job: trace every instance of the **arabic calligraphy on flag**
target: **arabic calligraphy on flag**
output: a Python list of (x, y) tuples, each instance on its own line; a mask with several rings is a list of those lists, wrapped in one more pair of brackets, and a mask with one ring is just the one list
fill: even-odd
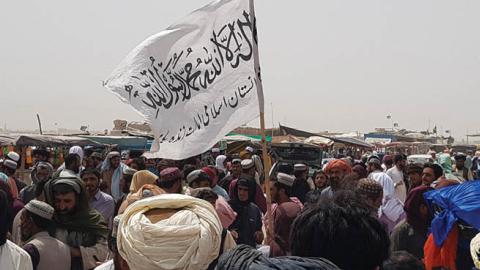
[(224, 0), (213, 2), (193, 12), (176, 24), (159, 33), (148, 38), (135, 48), (121, 63), (104, 83), (105, 87), (135, 108), (151, 126), (155, 136), (151, 151), (157, 151), (156, 156), (161, 158), (180, 159), (203, 153), (233, 129), (248, 122), (258, 116), (259, 110), (263, 110), (263, 95), (260, 78), (255, 20), (252, 0)]

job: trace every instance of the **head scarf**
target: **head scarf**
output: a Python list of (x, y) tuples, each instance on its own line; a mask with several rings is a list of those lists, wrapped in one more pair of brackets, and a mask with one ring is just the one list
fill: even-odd
[[(164, 194), (164, 195), (147, 198), (136, 202), (128, 207), (121, 218), (118, 230), (117, 241), (119, 253), (128, 263), (131, 269), (142, 270), (158, 269), (181, 270), (179, 269), (189, 270), (206, 269), (213, 260), (218, 256), (221, 242), (222, 225), (212, 205), (207, 201), (180, 194)], [(152, 222), (147, 211), (155, 209), (173, 210), (177, 212), (167, 218)]]
[[(119, 166), (114, 170), (111, 179), (111, 193), (112, 197), (116, 200), (118, 200), (123, 194), (120, 189), (120, 181), (122, 177), (123, 172), (126, 165), (121, 162), (120, 162)], [(101, 168), (102, 172), (105, 171), (112, 169), (111, 159), (114, 157), (121, 157), (120, 153), (115, 151), (113, 151), (108, 154), (106, 158), (103, 162)]]
[(58, 184), (63, 184), (71, 186), (74, 191), (80, 191), (77, 195), (77, 199), (75, 213), (66, 215), (55, 214), (53, 219), (57, 227), (63, 228), (69, 231), (86, 233), (100, 237), (106, 238), (108, 234), (107, 224), (101, 214), (94, 209), (90, 208), (83, 181), (74, 175), (69, 176), (65, 175), (48, 181), (44, 186), (46, 202), (55, 208), (55, 203), (54, 186)]
[(220, 155), (216, 157), (216, 165), (215, 165), (218, 170), (220, 170), (224, 172), (226, 171), (226, 169), (224, 165), (224, 163), (227, 157), (224, 155)]
[(130, 192), (132, 193), (136, 193), (140, 188), (146, 184), (154, 184), (158, 178), (158, 176), (154, 174), (147, 170), (143, 170), (136, 172), (133, 176), (132, 181), (130, 187)]
[(345, 172), (346, 173), (351, 173), (352, 171), (352, 167), (343, 160), (337, 159), (334, 160), (331, 160), (326, 166), (324, 171), (328, 174), (329, 174), (331, 170), (336, 169), (338, 169)]
[(452, 161), (450, 155), (447, 153), (443, 153), (445, 154), (441, 154), (438, 159), (439, 163), (443, 169), (445, 174), (453, 172), (452, 171)]
[(53, 166), (48, 162), (39, 161), (34, 167), (31, 173), (31, 177), (33, 184), (36, 184), (41, 181), (38, 179), (36, 174), (39, 167), (40, 168), (44, 168), (48, 170), (48, 179), (52, 178), (53, 174)]
[(420, 205), (428, 206), (423, 196), (424, 193), (433, 189), (427, 186), (422, 185), (415, 188), (410, 191), (407, 196), (404, 207), (407, 217), (407, 222), (416, 230), (423, 234), (427, 234), (426, 233), (433, 217), (429, 213), (429, 217), (425, 219), (425, 218), (421, 216), (420, 211)]
[(217, 185), (218, 179), (217, 173), (215, 169), (210, 167), (203, 167), (201, 170), (207, 174), (209, 176), (210, 180), (210, 186), (213, 187)]

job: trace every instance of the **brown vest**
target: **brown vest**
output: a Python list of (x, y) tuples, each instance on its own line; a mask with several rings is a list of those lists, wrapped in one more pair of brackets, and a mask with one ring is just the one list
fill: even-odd
[(38, 251), (40, 256), (40, 260), (36, 270), (70, 270), (71, 259), (70, 250), (68, 246), (60, 241), (52, 237), (45, 231), (36, 234), (27, 244), (31, 244), (35, 246)]

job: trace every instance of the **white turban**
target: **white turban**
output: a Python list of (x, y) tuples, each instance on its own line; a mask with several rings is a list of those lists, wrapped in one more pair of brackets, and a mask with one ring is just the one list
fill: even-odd
[[(219, 254), (222, 230), (222, 225), (213, 207), (209, 202), (180, 194), (165, 194), (136, 201), (126, 209), (121, 219), (117, 233), (117, 243), (120, 254), (128, 263), (131, 269), (139, 270), (164, 269), (174, 270), (179, 269), (190, 269), (194, 270), (207, 269), (209, 265)], [(178, 211), (169, 218), (153, 223), (145, 216), (146, 212), (153, 209), (178, 209)]]

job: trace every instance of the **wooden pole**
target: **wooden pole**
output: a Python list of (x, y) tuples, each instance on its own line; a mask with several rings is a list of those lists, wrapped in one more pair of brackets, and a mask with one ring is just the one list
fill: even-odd
[(270, 181), (269, 174), (271, 167), (271, 160), (268, 154), (265, 128), (265, 124), (264, 113), (260, 111), (260, 124), (262, 140), (262, 154), (264, 163), (265, 191), (266, 195), (267, 209), (266, 218), (268, 222), (266, 230), (267, 230), (267, 243), (271, 242), (268, 236), (273, 235), (273, 221), (271, 207)]

